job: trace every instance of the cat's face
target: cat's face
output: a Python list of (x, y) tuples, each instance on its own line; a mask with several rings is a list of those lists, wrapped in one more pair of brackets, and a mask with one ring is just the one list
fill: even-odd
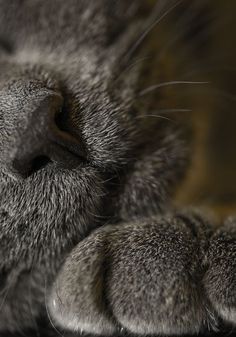
[[(118, 193), (122, 179), (128, 165), (135, 162), (135, 150), (142, 134), (142, 120), (137, 118), (137, 111), (133, 108), (139, 71), (123, 71), (124, 61), (142, 29), (142, 18), (137, 14), (139, 2), (103, 0), (90, 1), (69, 0), (37, 1), (25, 0), (0, 0), (0, 97), (0, 267), (5, 280), (0, 286), (5, 290), (9, 288), (9, 293), (0, 313), (0, 329), (15, 328), (14, 324), (31, 325), (28, 305), (37, 316), (37, 308), (43, 305), (42, 290), (61, 262), (65, 253), (99, 223), (107, 221), (108, 209)], [(184, 157), (177, 150), (181, 145), (173, 138), (163, 140), (162, 147), (146, 149), (143, 161), (138, 161), (136, 172), (126, 190), (122, 186), (116, 207), (124, 206), (123, 213), (137, 213), (149, 205), (150, 210), (158, 208), (160, 199), (153, 197), (162, 193), (161, 199), (165, 199), (164, 191), (172, 177), (172, 168), (179, 157)], [(163, 163), (167, 165), (164, 184), (156, 179), (156, 172), (162, 169)], [(167, 160), (163, 148), (174, 152), (173, 161)], [(33, 304), (28, 302), (28, 283), (33, 289)], [(158, 154), (154, 159), (157, 169), (150, 162), (156, 149)], [(22, 301), (26, 309), (21, 311)], [(115, 183), (110, 183), (115, 176)]]
[[(3, 215), (11, 225), (0, 235), (13, 235), (15, 241), (19, 231), (19, 242), (14, 242), (15, 247), (13, 260), (22, 253), (23, 235), (35, 242), (35, 251), (38, 244), (55, 244), (52, 239), (62, 235), (60, 226), (66, 226), (63, 231), (70, 239), (70, 232), (79, 236), (88, 228), (92, 228), (96, 224), (95, 216), (99, 215), (105, 190), (103, 180), (107, 179), (107, 173), (119, 169), (126, 161), (134, 127), (132, 120), (128, 114), (133, 86), (125, 83), (117, 96), (112, 88), (122, 55), (126, 50), (117, 49), (118, 40), (124, 38), (129, 43), (128, 33), (110, 40), (118, 27), (113, 27), (114, 33), (110, 30), (109, 16), (114, 8), (109, 1), (73, 1), (65, 2), (57, 0), (49, 3), (45, 1), (13, 1), (11, 5), (6, 1), (1, 1), (1, 38), (7, 41), (13, 50), (10, 54), (1, 47), (0, 103), (1, 155), (0, 161), (1, 175), (1, 210)], [(51, 163), (42, 163), (43, 158)], [(35, 168), (35, 164), (43, 167)], [(71, 159), (72, 165), (67, 165)], [(59, 145), (60, 151), (54, 144)], [(117, 25), (121, 24), (117, 18)], [(123, 24), (124, 18), (120, 18)]]

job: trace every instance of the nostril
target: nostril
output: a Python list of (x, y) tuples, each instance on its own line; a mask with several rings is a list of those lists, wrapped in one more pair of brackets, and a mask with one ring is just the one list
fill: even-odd
[(69, 118), (68, 110), (69, 108), (64, 104), (60, 110), (56, 111), (53, 117), (53, 121), (51, 121), (52, 125), (51, 126), (51, 130), (52, 134), (51, 134), (53, 141), (65, 149), (66, 149), (72, 154), (79, 157), (83, 161), (87, 160), (87, 155), (85, 147), (79, 130)]
[(16, 158), (18, 159), (13, 160), (12, 164), (8, 167), (9, 173), (11, 176), (18, 180), (19, 179), (25, 179), (32, 175), (34, 173), (44, 168), (53, 161), (47, 156), (45, 155), (39, 155), (35, 157)]
[(54, 122), (56, 126), (59, 130), (67, 132), (68, 130), (67, 126), (68, 120), (68, 113), (67, 115), (66, 110), (65, 103), (60, 110), (56, 112), (54, 118)]
[(52, 162), (50, 158), (46, 156), (42, 155), (37, 157), (32, 160), (31, 171), (34, 172), (38, 171), (42, 169), (48, 165), (48, 164)]

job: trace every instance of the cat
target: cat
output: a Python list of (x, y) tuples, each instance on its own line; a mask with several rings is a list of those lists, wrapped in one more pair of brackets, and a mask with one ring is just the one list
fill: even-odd
[[(214, 331), (222, 321), (235, 325), (236, 317), (236, 221), (232, 216), (216, 228), (214, 217), (196, 209), (176, 207), (173, 203), (173, 196), (183, 180), (190, 164), (192, 136), (189, 110), (176, 108), (179, 99), (175, 86), (203, 86), (205, 81), (173, 80), (179, 66), (179, 57), (185, 59), (183, 49), (175, 50), (175, 55), (171, 55), (163, 49), (169, 36), (167, 18), (176, 13), (177, 19), (190, 15), (191, 25), (184, 35), (182, 43), (191, 38), (199, 24), (196, 13), (200, 13), (206, 2), (185, 2), (105, 0), (11, 0), (0, 0), (0, 202), (0, 258), (1, 281), (0, 334), (25, 333), (31, 329), (44, 336), (59, 335), (61, 330), (78, 336), (84, 333), (105, 336), (124, 334), (192, 334), (210, 330)], [(184, 16), (178, 15), (178, 10), (186, 12)], [(163, 30), (159, 30), (159, 23), (163, 23)]]

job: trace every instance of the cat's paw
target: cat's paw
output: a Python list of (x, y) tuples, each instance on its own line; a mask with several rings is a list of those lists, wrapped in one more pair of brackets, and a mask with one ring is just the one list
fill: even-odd
[(140, 223), (134, 223), (103, 227), (95, 232), (77, 246), (68, 258), (57, 279), (53, 288), (49, 305), (51, 313), (56, 323), (65, 328), (99, 334), (110, 334), (122, 328), (137, 334), (178, 334), (198, 332), (201, 328), (210, 323), (211, 316), (201, 284), (202, 271), (201, 264), (207, 239), (208, 230), (200, 217), (196, 216), (176, 215)]
[(229, 219), (227, 223), (214, 234), (211, 241), (208, 253), (208, 264), (209, 262), (208, 270), (205, 276), (205, 285), (206, 293), (212, 304), (218, 313), (224, 320), (234, 324), (236, 324), (236, 218), (232, 219)]

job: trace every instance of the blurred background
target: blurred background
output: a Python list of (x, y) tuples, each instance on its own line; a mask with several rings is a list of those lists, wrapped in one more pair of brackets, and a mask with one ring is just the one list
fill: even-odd
[[(212, 208), (222, 217), (236, 213), (236, 0), (199, 0), (192, 3), (195, 8), (195, 17), (193, 26), (191, 18), (186, 19), (186, 26), (192, 27), (185, 39), (194, 39), (196, 43), (185, 55), (186, 64), (185, 71), (189, 69), (187, 79), (210, 82), (204, 88), (200, 88), (198, 93), (195, 97), (195, 107), (191, 114), (195, 124), (195, 132), (196, 140), (194, 146), (192, 167), (185, 185), (186, 189), (179, 190), (178, 201), (182, 203), (191, 203)], [(182, 74), (184, 66), (179, 69)], [(177, 18), (180, 13), (176, 12)], [(188, 3), (184, 1), (183, 6)]]

